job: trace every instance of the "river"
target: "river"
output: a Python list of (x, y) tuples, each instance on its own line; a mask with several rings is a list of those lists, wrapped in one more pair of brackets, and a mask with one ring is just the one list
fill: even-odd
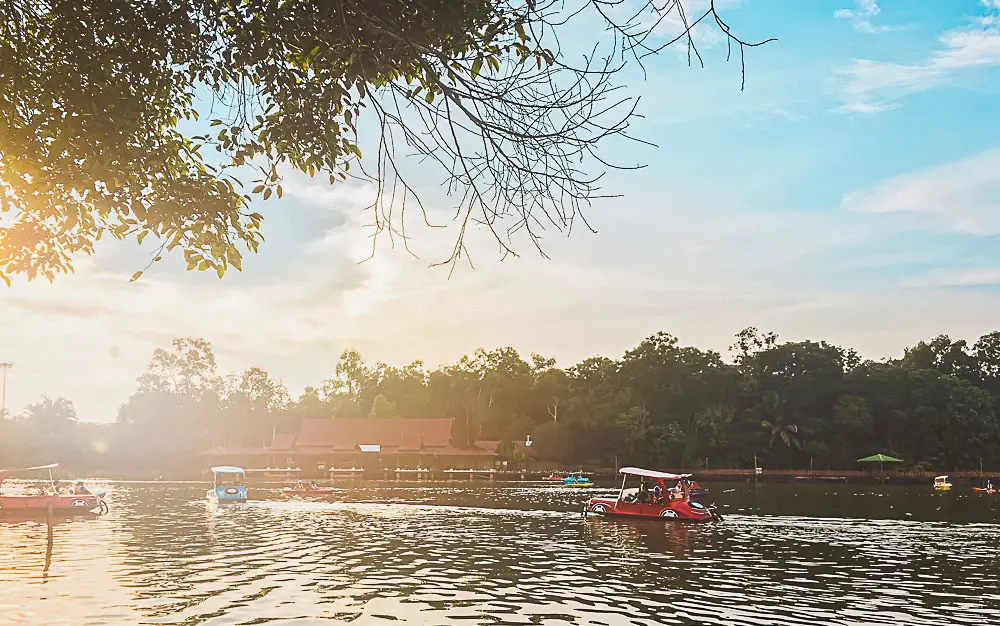
[(0, 520), (0, 625), (175, 624), (387, 624), (711, 625), (1000, 625), (1000, 497), (966, 492), (935, 493), (927, 486), (708, 484), (726, 517), (722, 523), (695, 525), (655, 521), (614, 521), (580, 514), (583, 499), (612, 490), (510, 484), (456, 483), (448, 484), (373, 484), (341, 491), (333, 503), (282, 501), (278, 490), (251, 489), (251, 503), (215, 507), (204, 501), (205, 484), (113, 484), (108, 516), (63, 521), (52, 526), (51, 551), (44, 522)]

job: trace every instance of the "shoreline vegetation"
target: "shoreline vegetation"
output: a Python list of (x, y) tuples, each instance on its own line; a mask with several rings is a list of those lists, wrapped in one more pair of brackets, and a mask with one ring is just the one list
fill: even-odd
[[(620, 358), (592, 357), (564, 369), (537, 353), (525, 358), (512, 348), (480, 351), (432, 371), (418, 361), (402, 367), (366, 363), (357, 351), (345, 350), (331, 377), (293, 399), (283, 384), (258, 367), (228, 376), (218, 373), (211, 344), (204, 339), (180, 338), (155, 352), (134, 393), (121, 405), (114, 424), (79, 422), (70, 399), (45, 397), (0, 422), (0, 468), (56, 461), (72, 474), (141, 478), (200, 476), (206, 462), (198, 454), (217, 446), (268, 446), (275, 433), (292, 432), (304, 418), (452, 418), (452, 442), (461, 448), (481, 439), (501, 440), (501, 457), (511, 469), (539, 472), (549, 468), (597, 469), (631, 465), (712, 474), (715, 468), (764, 468), (765, 476), (776, 470), (790, 470), (792, 476), (827, 470), (880, 474), (879, 468), (857, 463), (857, 459), (880, 451), (905, 460), (881, 471), (888, 477), (913, 473), (1000, 471), (1000, 330), (984, 335), (972, 344), (943, 335), (908, 348), (899, 359), (862, 360), (854, 350), (820, 341), (780, 342), (776, 335), (748, 328), (738, 333), (727, 355), (683, 345), (666, 332), (652, 335)], [(517, 446), (530, 435), (532, 447)]]

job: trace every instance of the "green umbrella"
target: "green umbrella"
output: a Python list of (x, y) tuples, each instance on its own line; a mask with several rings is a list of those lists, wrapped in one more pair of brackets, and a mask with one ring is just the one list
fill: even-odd
[(893, 457), (879, 453), (865, 458), (858, 459), (858, 462), (903, 462), (903, 460), (898, 458)]
[(883, 484), (885, 479), (882, 464), (885, 462), (903, 462), (903, 460), (898, 458), (893, 457), (879, 453), (865, 458), (858, 459), (858, 462), (878, 462), (880, 467), (880, 474), (882, 474), (882, 478)]

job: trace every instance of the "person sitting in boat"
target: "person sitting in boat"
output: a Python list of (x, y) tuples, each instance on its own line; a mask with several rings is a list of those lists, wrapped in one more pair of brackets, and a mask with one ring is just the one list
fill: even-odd
[(651, 494), (648, 487), (647, 483), (643, 479), (641, 482), (639, 491), (637, 497), (637, 501), (641, 504), (649, 504), (651, 501)]
[(73, 495), (91, 495), (91, 492), (87, 488), (82, 481), (78, 481), (73, 489)]
[(661, 504), (663, 501), (663, 489), (660, 483), (658, 481), (654, 486), (652, 492), (652, 504)]
[(684, 490), (682, 480), (677, 482), (677, 484), (669, 490), (669, 498), (672, 500), (679, 499), (683, 498), (683, 494)]

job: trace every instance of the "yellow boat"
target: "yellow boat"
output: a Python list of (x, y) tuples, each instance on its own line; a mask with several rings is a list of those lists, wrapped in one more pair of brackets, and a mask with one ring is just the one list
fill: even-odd
[(935, 477), (934, 482), (934, 490), (945, 491), (950, 490), (952, 486), (947, 475), (944, 475)]

